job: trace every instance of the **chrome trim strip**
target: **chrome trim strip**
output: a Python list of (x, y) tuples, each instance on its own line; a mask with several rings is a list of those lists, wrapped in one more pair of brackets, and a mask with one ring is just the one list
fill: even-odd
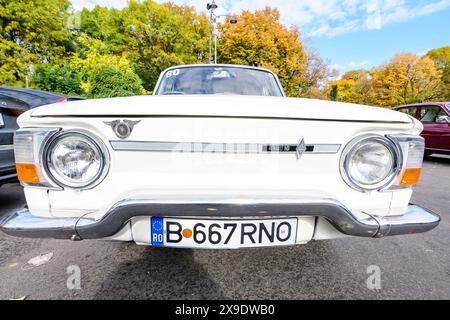
[(184, 198), (130, 199), (122, 201), (113, 206), (103, 218), (99, 221), (83, 218), (44, 218), (33, 216), (27, 208), (13, 212), (0, 219), (0, 229), (5, 233), (13, 236), (38, 238), (77, 239), (98, 239), (110, 237), (118, 232), (134, 217), (162, 216), (167, 217), (189, 217), (224, 218), (228, 217), (245, 218), (317, 216), (326, 218), (336, 229), (347, 235), (365, 237), (375, 237), (426, 232), (436, 227), (440, 221), (440, 217), (428, 210), (411, 204), (403, 215), (387, 217), (366, 215), (363, 219), (357, 217), (354, 213), (337, 201), (330, 199), (306, 199), (302, 200), (294, 198), (260, 198), (242, 199), (202, 197), (195, 198)]
[(428, 210), (416, 205), (409, 205), (407, 210), (404, 215), (379, 217), (380, 216), (373, 216), (377, 221), (380, 226), (377, 237), (391, 236), (409, 234), (422, 233), (433, 229), (439, 225), (441, 219), (440, 216)]
[[(27, 208), (9, 214), (0, 219), (0, 229), (7, 234), (14, 236), (24, 237), (39, 238), (67, 239), (71, 239), (75, 233), (75, 228), (78, 222), (83, 223), (87, 222), (87, 219), (72, 218), (48, 218), (38, 217), (31, 214)], [(88, 223), (93, 223), (93, 220), (89, 220)]]
[(4, 184), (9, 183), (17, 182), (18, 180), (16, 172), (11, 174), (5, 175), (0, 175), (0, 186)]
[(10, 151), (14, 150), (14, 145), (0, 145), (0, 151)]
[[(168, 142), (146, 141), (110, 141), (113, 150), (118, 151), (136, 151), (159, 152), (194, 152), (217, 153), (235, 153), (239, 154), (266, 153), (297, 153), (298, 144), (285, 144), (233, 143), (215, 143), (193, 142)], [(334, 154), (338, 152), (341, 146), (338, 144), (307, 144), (306, 147), (305, 153), (330, 154)]]
[(426, 148), (426, 150), (439, 152), (442, 151), (448, 152), (450, 150), (446, 149), (432, 148)]

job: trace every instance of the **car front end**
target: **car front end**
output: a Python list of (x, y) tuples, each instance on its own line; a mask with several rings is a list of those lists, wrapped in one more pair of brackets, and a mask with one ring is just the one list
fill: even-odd
[(259, 68), (222, 65), (175, 66), (162, 73), (153, 96), (78, 101), (57, 107), (51, 105), (31, 110), (19, 118), (20, 129), (15, 136), (15, 157), (18, 176), (25, 190), (27, 207), (4, 217), (0, 223), (2, 231), (14, 236), (68, 239), (101, 239), (131, 241), (144, 245), (175, 247), (228, 249), (235, 248), (283, 246), (348, 236), (379, 238), (387, 236), (425, 232), (435, 228), (440, 223), (440, 217), (426, 209), (409, 203), (414, 185), (419, 182), (424, 152), (424, 140), (420, 136), (423, 125), (408, 115), (386, 109), (310, 99), (286, 98), (279, 80), (272, 72)]
[[(424, 144), (420, 136), (421, 124), (402, 114), (381, 109), (374, 113), (371, 107), (336, 105), (332, 103), (304, 99), (245, 97), (220, 97), (220, 106), (210, 107), (218, 100), (214, 97), (144, 97), (83, 101), (77, 102), (77, 108), (46, 107), (33, 110), (19, 118), (21, 128), (15, 135), (16, 160), (19, 177), (25, 189), (27, 207), (3, 218), (1, 230), (11, 235), (29, 237), (46, 237), (77, 240), (86, 239), (103, 239), (131, 241), (141, 244), (177, 247), (226, 248), (290, 245), (345, 236), (375, 237), (424, 232), (437, 226), (441, 218), (428, 210), (409, 203), (413, 187), (418, 181), (422, 164)], [(124, 118), (121, 109), (123, 104), (132, 105)]]

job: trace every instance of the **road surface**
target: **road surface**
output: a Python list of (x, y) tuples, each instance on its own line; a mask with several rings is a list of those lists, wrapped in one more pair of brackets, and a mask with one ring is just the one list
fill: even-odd
[[(303, 246), (269, 249), (251, 249), (232, 251), (191, 250), (178, 250), (136, 246), (131, 243), (92, 241), (75, 242), (54, 240), (36, 240), (13, 238), (0, 233), (0, 299), (20, 298), (25, 296), (29, 299), (357, 299), (450, 299), (450, 157), (437, 156), (426, 159), (420, 185), (416, 189), (413, 202), (433, 210), (443, 217), (439, 227), (429, 233), (380, 239), (369, 239), (355, 238), (313, 242)], [(20, 185), (8, 185), (0, 188), (0, 215), (24, 204), (24, 197)], [(67, 268), (72, 265), (79, 266), (81, 273), (81, 290), (71, 290), (67, 289)], [(369, 266), (379, 266), (381, 273), (381, 289), (369, 289), (367, 283)], [(30, 267), (27, 263), (31, 258), (47, 253), (53, 253), (52, 259), (45, 264), (37, 267)]]

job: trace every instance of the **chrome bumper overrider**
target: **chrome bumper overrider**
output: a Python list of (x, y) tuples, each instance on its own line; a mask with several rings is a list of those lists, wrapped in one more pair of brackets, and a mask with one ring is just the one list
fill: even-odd
[(162, 198), (164, 199), (135, 199), (125, 200), (116, 204), (100, 221), (87, 218), (44, 218), (33, 216), (28, 209), (24, 208), (10, 213), (0, 219), (0, 229), (5, 233), (13, 236), (37, 238), (49, 238), (78, 240), (83, 239), (95, 239), (111, 237), (121, 230), (132, 217), (145, 216), (188, 217), (213, 217), (220, 218), (237, 217), (255, 218), (262, 217), (273, 217), (312, 216), (325, 218), (338, 230), (346, 235), (365, 237), (379, 237), (426, 232), (436, 227), (440, 221), (440, 217), (428, 210), (415, 205), (409, 205), (407, 211), (403, 215), (385, 217), (362, 214), (356, 215), (337, 201), (329, 199), (311, 199), (307, 200), (289, 199), (235, 199), (209, 198), (202, 200)]

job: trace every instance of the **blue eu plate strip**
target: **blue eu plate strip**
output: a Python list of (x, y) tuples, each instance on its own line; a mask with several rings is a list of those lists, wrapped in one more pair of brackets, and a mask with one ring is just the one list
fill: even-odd
[(164, 218), (160, 217), (152, 217), (151, 220), (151, 241), (153, 246), (163, 246), (164, 244)]

